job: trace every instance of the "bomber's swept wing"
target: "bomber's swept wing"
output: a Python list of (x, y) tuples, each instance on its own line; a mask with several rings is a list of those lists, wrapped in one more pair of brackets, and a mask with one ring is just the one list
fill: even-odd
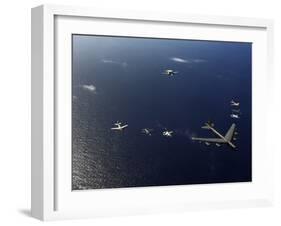
[(206, 142), (221, 143), (228, 143), (224, 140), (219, 138), (200, 138), (192, 137), (192, 140), (194, 140)]

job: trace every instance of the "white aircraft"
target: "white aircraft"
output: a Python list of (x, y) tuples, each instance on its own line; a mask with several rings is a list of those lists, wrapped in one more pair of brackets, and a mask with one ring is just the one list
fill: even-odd
[(239, 106), (241, 104), (238, 102), (233, 101), (235, 100), (231, 100), (230, 104), (232, 105), (230, 106)]
[(179, 72), (169, 69), (167, 69), (161, 74), (169, 76), (173, 76)]
[(239, 119), (240, 118), (238, 114), (231, 114), (230, 117), (232, 118)]
[(171, 131), (165, 130), (167, 131), (163, 131), (162, 135), (168, 137), (172, 137), (173, 131)]
[(153, 135), (150, 133), (154, 130), (153, 129), (145, 128), (143, 130), (142, 128), (142, 133), (143, 133), (150, 136)]
[(223, 144), (227, 144), (231, 147), (235, 149), (236, 147), (232, 142), (234, 133), (235, 131), (235, 126), (237, 126), (233, 123), (225, 135), (226, 136), (224, 136), (216, 130), (214, 129), (214, 125), (209, 122), (208, 122), (201, 128), (205, 129), (209, 129), (210, 130), (220, 138), (201, 138), (193, 137), (190, 139), (195, 140), (196, 140), (200, 142), (205, 142), (205, 143), (208, 147), (210, 144), (211, 143), (215, 143), (217, 147)]
[(129, 124), (124, 125), (123, 126), (121, 122), (117, 122), (113, 124), (117, 127), (110, 128), (112, 129), (110, 130), (116, 130), (121, 131), (129, 126), (127, 125)]

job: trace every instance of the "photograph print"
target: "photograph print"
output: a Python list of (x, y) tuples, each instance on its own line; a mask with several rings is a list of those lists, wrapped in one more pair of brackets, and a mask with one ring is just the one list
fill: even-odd
[(252, 42), (236, 42), (197, 40), (108, 36), (73, 34), (72, 39), (72, 190), (102, 189), (136, 187), (245, 182), (251, 182), (252, 178)]

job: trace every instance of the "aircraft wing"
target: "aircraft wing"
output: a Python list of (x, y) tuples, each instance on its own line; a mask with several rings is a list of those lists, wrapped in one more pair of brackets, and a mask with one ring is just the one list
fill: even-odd
[(205, 142), (220, 143), (226, 143), (225, 140), (224, 140), (220, 138), (202, 138), (192, 137), (192, 140), (202, 141)]
[(120, 128), (116, 128), (118, 127), (115, 128), (111, 128), (111, 130), (120, 130)]
[(121, 129), (128, 127), (128, 125), (123, 125), (125, 126), (121, 126)]

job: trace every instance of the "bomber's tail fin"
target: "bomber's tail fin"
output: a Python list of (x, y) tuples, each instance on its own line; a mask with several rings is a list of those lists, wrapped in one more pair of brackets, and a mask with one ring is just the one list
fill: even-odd
[(214, 127), (214, 123), (210, 121), (206, 122), (208, 123), (204, 123), (206, 124), (201, 127), (203, 129), (211, 129), (209, 128)]
[(230, 142), (232, 140), (235, 129), (235, 125), (236, 127), (235, 123), (233, 123), (227, 132), (225, 136), (225, 139)]

